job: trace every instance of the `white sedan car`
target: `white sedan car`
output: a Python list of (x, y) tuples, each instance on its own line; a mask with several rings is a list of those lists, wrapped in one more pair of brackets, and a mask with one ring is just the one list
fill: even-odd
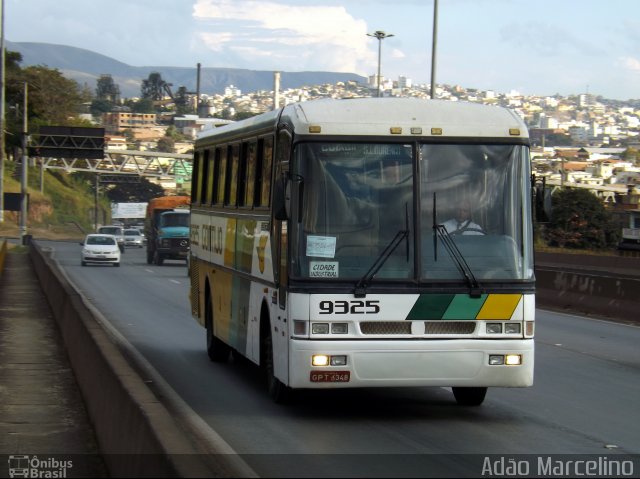
[(143, 245), (143, 236), (139, 230), (134, 228), (124, 229), (124, 242), (125, 246), (136, 246), (142, 249)]
[(88, 234), (83, 242), (79, 243), (83, 246), (81, 254), (81, 265), (85, 266), (89, 263), (95, 263), (112, 264), (117, 267), (120, 267), (121, 252), (118, 244), (117, 239), (114, 235), (104, 234)]

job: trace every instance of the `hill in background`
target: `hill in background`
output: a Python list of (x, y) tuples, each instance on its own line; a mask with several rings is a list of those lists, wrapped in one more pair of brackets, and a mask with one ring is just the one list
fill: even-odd
[[(173, 85), (174, 92), (182, 86), (195, 93), (197, 84), (197, 65), (192, 68), (164, 66), (149, 66), (137, 67), (128, 65), (106, 56), (84, 49), (68, 46), (44, 43), (5, 41), (6, 50), (20, 52), (23, 58), (22, 67), (41, 65), (57, 69), (66, 77), (75, 80), (81, 85), (87, 85), (91, 91), (95, 91), (97, 80), (102, 74), (110, 74), (119, 88), (123, 98), (136, 97), (140, 95), (140, 88), (142, 81), (148, 78), (150, 73), (159, 72), (163, 80)], [(273, 90), (274, 78), (273, 71), (259, 71), (243, 69), (221, 68), (209, 68), (202, 66), (201, 71), (200, 92), (206, 94), (219, 94), (224, 92), (225, 87), (232, 85), (244, 92), (267, 91)], [(313, 85), (332, 84), (339, 82), (355, 81), (364, 84), (367, 78), (356, 74), (335, 72), (281, 72), (281, 89), (287, 89)]]

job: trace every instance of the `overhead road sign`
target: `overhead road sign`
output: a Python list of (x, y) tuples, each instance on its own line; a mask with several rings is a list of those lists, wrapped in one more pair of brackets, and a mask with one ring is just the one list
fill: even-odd
[(104, 145), (105, 141), (104, 134), (104, 128), (74, 127), (59, 126), (41, 126), (36, 144), (29, 147), (29, 156), (84, 159), (96, 159), (104, 157)]

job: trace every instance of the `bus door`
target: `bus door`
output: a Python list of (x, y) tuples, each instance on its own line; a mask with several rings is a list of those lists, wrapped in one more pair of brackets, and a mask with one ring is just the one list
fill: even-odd
[[(275, 279), (278, 289), (277, 307), (271, 307), (271, 329), (274, 358), (274, 370), (276, 377), (288, 385), (288, 344), (287, 299), (288, 277), (289, 218), (285, 219), (276, 219), (274, 214), (272, 225), (274, 271)], [(284, 185), (289, 182), (282, 179), (289, 177), (290, 161), (292, 137), (289, 131), (282, 129), (278, 132), (276, 144), (276, 184)], [(276, 195), (281, 194), (276, 191)]]

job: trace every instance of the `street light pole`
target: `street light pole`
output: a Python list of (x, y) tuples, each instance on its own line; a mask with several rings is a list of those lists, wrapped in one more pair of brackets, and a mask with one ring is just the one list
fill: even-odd
[(372, 34), (367, 33), (367, 35), (373, 37), (377, 38), (379, 42), (378, 55), (378, 62), (377, 85), (377, 97), (380, 97), (380, 92), (381, 70), (381, 50), (382, 40), (386, 38), (393, 37), (393, 34), (388, 34), (383, 31), (377, 31)]
[(4, 175), (5, 153), (5, 73), (5, 53), (4, 30), (4, 0), (0, 0), (0, 223), (4, 223)]
[(28, 86), (27, 82), (24, 82), (24, 96), (23, 119), (22, 144), (21, 186), (21, 204), (20, 225), (19, 227), (22, 244), (25, 244), (25, 238), (27, 233), (28, 201), (27, 187), (28, 183), (28, 153), (27, 149), (28, 135)]
[(434, 0), (434, 8), (433, 27), (432, 50), (431, 78), (431, 89), (430, 93), (431, 99), (435, 99), (436, 78), (435, 80), (436, 64), (436, 54), (437, 32), (438, 3), (438, 0)]

